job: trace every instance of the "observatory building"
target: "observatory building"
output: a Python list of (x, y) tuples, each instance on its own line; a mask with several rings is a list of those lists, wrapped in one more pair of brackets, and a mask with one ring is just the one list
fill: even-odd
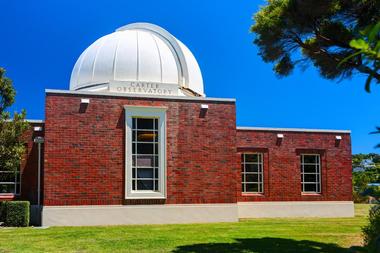
[(134, 23), (120, 28), (94, 42), (79, 57), (72, 70), (69, 90), (46, 90), (45, 121), (30, 121), (33, 127), (27, 134), (27, 152), (20, 168), (20, 178), (15, 179), (13, 187), (5, 187), (0, 195), (1, 199), (23, 199), (31, 201), (36, 213), (41, 212), (41, 224), (45, 226), (56, 225), (97, 225), (219, 222), (236, 221), (241, 218), (274, 217), (344, 217), (353, 216), (351, 173), (351, 149), (350, 130), (336, 130), (242, 127), (236, 127), (236, 109), (235, 99), (209, 97), (205, 95), (201, 71), (196, 59), (187, 46), (161, 27), (146, 23)]

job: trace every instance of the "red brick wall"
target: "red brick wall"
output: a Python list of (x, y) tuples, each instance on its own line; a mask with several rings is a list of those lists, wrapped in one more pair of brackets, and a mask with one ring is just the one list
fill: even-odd
[[(235, 104), (231, 102), (207, 102), (210, 108), (204, 118), (200, 113), (200, 104), (206, 102), (194, 101), (115, 97), (89, 96), (90, 102), (87, 108), (80, 108), (80, 96), (48, 93), (46, 99), (46, 128), (44, 194), (44, 205), (142, 204), (183, 203), (233, 203), (237, 201), (290, 201), (313, 200), (351, 200), (351, 146), (349, 134), (339, 133), (282, 132), (285, 136), (281, 144), (277, 143), (277, 132), (236, 130), (235, 119)], [(167, 200), (124, 200), (125, 138), (124, 105), (168, 106), (167, 118)], [(246, 151), (264, 152), (264, 194), (258, 195), (241, 194), (240, 155)], [(314, 195), (301, 195), (300, 153), (321, 153), (322, 171), (322, 193)], [(335, 135), (341, 135), (344, 139), (337, 145)]]
[[(346, 133), (326, 133), (292, 132), (253, 131), (251, 130), (237, 130), (237, 143), (238, 151), (237, 160), (240, 165), (241, 153), (255, 151), (262, 152), (264, 156), (264, 193), (255, 195), (253, 194), (242, 194), (240, 185), (238, 192), (238, 201), (307, 201), (311, 200), (326, 201), (352, 201), (352, 195), (351, 150), (351, 144), (350, 135)], [(322, 189), (321, 194), (307, 195), (301, 194), (300, 153), (321, 153), (321, 179)], [(284, 138), (280, 144), (277, 140), (277, 133), (284, 133)], [(335, 139), (336, 134), (342, 136), (339, 146)]]
[[(90, 103), (87, 108), (80, 108), (80, 96), (48, 93), (46, 99), (46, 127), (44, 193), (44, 205), (77, 205), (124, 204), (125, 134), (124, 105), (137, 105), (164, 106), (168, 107), (167, 116), (167, 199), (164, 203), (235, 203), (237, 196), (236, 191), (238, 177), (240, 172), (236, 162), (236, 141), (235, 102), (225, 102), (169, 100), (117, 97), (85, 96), (90, 98)], [(200, 113), (200, 106), (203, 102), (209, 104), (209, 109), (204, 118)]]
[[(30, 123), (31, 127), (24, 135), (26, 143), (26, 153), (22, 159), (21, 164), (21, 190), (20, 199), (29, 200), (33, 204), (37, 204), (37, 190), (38, 168), (38, 145), (33, 142), (34, 138), (38, 136), (44, 136), (44, 123)], [(36, 126), (41, 126), (43, 129), (43, 131), (35, 131), (32, 129)], [(43, 157), (41, 160), (41, 173), (43, 170)], [(41, 152), (43, 156), (43, 143), (41, 147), (42, 148)], [(43, 186), (42, 179), (41, 182), (41, 190)]]

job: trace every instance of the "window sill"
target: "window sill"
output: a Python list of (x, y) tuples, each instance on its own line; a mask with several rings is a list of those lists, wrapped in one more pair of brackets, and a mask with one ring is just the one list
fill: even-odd
[(264, 197), (265, 196), (264, 193), (242, 193), (242, 196), (251, 196)]
[(8, 193), (1, 193), (0, 196), (0, 200), (5, 199), (13, 199), (17, 196), (16, 194)]
[(127, 193), (127, 194), (125, 197), (126, 200), (131, 199), (166, 199), (166, 197), (164, 193), (158, 192), (129, 192), (131, 193)]
[(319, 193), (301, 193), (302, 196), (320, 196), (323, 194)]
[(149, 197), (151, 196), (129, 196), (131, 197), (126, 196), (125, 199), (126, 200), (130, 200), (145, 199), (166, 199), (166, 197), (161, 197), (153, 196)]

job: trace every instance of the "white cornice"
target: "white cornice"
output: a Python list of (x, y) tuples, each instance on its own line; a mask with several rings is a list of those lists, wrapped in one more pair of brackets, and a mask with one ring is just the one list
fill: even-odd
[(295, 128), (277, 128), (259, 127), (237, 127), (237, 130), (242, 130), (261, 131), (265, 131), (284, 132), (306, 132), (325, 133), (351, 133), (351, 131), (349, 130), (342, 130), (322, 129), (315, 129)]
[(118, 97), (137, 98), (162, 99), (169, 100), (202, 101), (228, 102), (235, 102), (236, 100), (237, 99), (229, 98), (219, 98), (201, 97), (197, 97), (175, 96), (160, 96), (154, 95), (132, 94), (121, 93), (103, 92), (81, 91), (61, 90), (47, 89), (44, 91), (48, 94), (67, 94), (74, 95), (97, 96), (101, 96)]

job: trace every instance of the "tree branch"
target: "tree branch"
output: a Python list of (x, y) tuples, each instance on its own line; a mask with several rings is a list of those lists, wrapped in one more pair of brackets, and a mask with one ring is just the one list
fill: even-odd
[[(301, 38), (295, 33), (291, 31), (290, 32), (294, 37), (293, 36), (293, 41), (299, 45), (300, 47), (308, 50), (312, 50), (315, 53), (321, 53), (333, 60), (338, 64), (344, 59), (342, 58), (343, 59), (336, 57), (332, 56), (328, 51), (322, 48), (319, 48), (316, 50), (312, 48), (303, 42)], [(359, 71), (359, 72), (372, 75), (373, 77), (379, 81), (380, 81), (380, 73), (377, 72), (366, 66), (362, 64), (360, 59), (359, 64), (351, 61), (346, 63), (348, 64), (352, 67)]]

